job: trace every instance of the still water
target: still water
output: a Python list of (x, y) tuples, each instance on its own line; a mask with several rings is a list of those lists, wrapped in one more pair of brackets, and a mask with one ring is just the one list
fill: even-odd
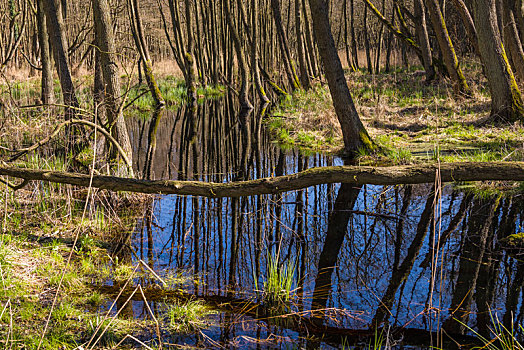
[[(474, 195), (453, 184), (435, 188), (433, 184), (410, 186), (361, 186), (344, 184), (318, 186), (279, 195), (263, 195), (240, 198), (211, 199), (186, 196), (157, 196), (133, 232), (132, 245), (136, 258), (145, 261), (161, 275), (175, 270), (197, 278), (197, 282), (188, 283), (185, 288), (198, 297), (251, 301), (256, 305), (243, 311), (222, 311), (209, 317), (211, 326), (195, 335), (171, 337), (172, 343), (219, 348), (347, 348), (359, 343), (360, 336), (375, 325), (409, 329), (412, 336), (391, 332), (391, 339), (400, 348), (425, 348), (421, 344), (444, 346), (432, 332), (444, 329), (451, 334), (471, 333), (465, 325), (489, 336), (492, 316), (507, 324), (523, 322), (522, 293), (524, 266), (520, 250), (507, 250), (503, 237), (522, 232), (523, 201), (520, 195)], [(156, 113), (152, 118), (136, 118), (129, 121), (135, 152), (136, 171), (144, 178), (193, 180), (223, 182), (289, 174), (312, 167), (344, 164), (341, 159), (317, 154), (305, 156), (294, 150), (284, 150), (271, 142), (263, 123), (264, 111), (238, 112), (231, 97), (198, 104), (197, 109), (183, 108)], [(264, 308), (263, 285), (272, 271), (268, 266), (271, 261), (278, 261), (278, 271), (292, 270), (291, 299), (278, 310)], [(137, 301), (133, 307), (136, 316), (144, 315), (144, 305)], [(292, 318), (281, 318), (280, 314), (295, 314)]]

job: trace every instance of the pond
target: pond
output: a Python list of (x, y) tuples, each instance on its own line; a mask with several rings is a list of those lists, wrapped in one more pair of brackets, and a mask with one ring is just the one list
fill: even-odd
[[(433, 346), (446, 347), (436, 332), (443, 329), (460, 342), (470, 341), (459, 334), (471, 334), (470, 328), (489, 337), (493, 316), (506, 325), (523, 322), (522, 293), (524, 266), (520, 249), (510, 246), (506, 237), (522, 232), (523, 196), (489, 193), (475, 194), (459, 185), (358, 186), (344, 184), (318, 186), (278, 195), (215, 199), (171, 195), (157, 196), (132, 234), (133, 260), (141, 259), (161, 275), (177, 270), (192, 278), (183, 288), (196, 297), (216, 304), (218, 312), (210, 316), (211, 326), (191, 335), (173, 336), (170, 342), (210, 348), (355, 348), (367, 344), (375, 326), (389, 328), (389, 340), (401, 348), (424, 349)], [(202, 102), (198, 107), (164, 111), (150, 119), (137, 118), (128, 121), (135, 149), (136, 172), (149, 179), (177, 179), (222, 182), (290, 174), (312, 167), (344, 164), (342, 159), (318, 154), (304, 155), (295, 150), (284, 150), (272, 142), (263, 124), (264, 111), (238, 112), (232, 97)], [(265, 290), (276, 277), (288, 281), (285, 291), (272, 298)], [(145, 304), (136, 300), (131, 311), (135, 317), (147, 317)]]

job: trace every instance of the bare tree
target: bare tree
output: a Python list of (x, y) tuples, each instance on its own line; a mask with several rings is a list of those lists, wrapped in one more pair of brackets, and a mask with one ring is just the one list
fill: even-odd
[(54, 0), (43, 0), (44, 10), (46, 17), (46, 21), (54, 56), (55, 63), (61, 86), (63, 98), (63, 103), (68, 107), (66, 110), (66, 118), (70, 118), (75, 114), (79, 104), (76, 94), (69, 65), (69, 60), (67, 50), (68, 47), (66, 37), (64, 31), (64, 26), (61, 13)]
[(97, 47), (104, 82), (105, 100), (105, 108), (108, 126), (111, 133), (119, 143), (130, 159), (132, 159), (132, 149), (122, 112), (122, 108), (123, 102), (121, 96), (121, 89), (114, 36), (110, 12), (110, 8), (107, 0), (92, 0), (93, 13)]
[(332, 34), (328, 13), (328, 6), (326, 0), (310, 0), (310, 4), (313, 21), (313, 27), (315, 35), (317, 39), (317, 44), (335, 109), (343, 134), (345, 153), (350, 156), (355, 156), (359, 149), (373, 150), (375, 147), (360, 119), (347, 84), (342, 66)]
[(459, 94), (469, 96), (471, 91), (461, 70), (459, 62), (446, 26), (445, 20), (440, 7), (438, 0), (426, 0), (426, 3), (431, 20), (442, 54), (443, 59), (449, 75), (450, 76), (455, 88), (455, 92)]
[(40, 48), (40, 58), (42, 71), (41, 76), (41, 101), (43, 105), (49, 104), (54, 102), (53, 86), (52, 67), (50, 52), (49, 37), (47, 29), (46, 17), (43, 11), (43, 0), (36, 0), (37, 10), (38, 40)]
[(424, 4), (422, 0), (414, 0), (414, 4), (415, 28), (419, 46), (420, 46), (422, 54), (422, 58), (425, 70), (426, 76), (426, 81), (432, 81), (435, 77), (435, 70), (433, 64), (433, 59), (429, 39), (426, 22), (425, 8)]
[(502, 43), (497, 23), (495, 0), (478, 0), (473, 2), (473, 7), (474, 19), (477, 31), (480, 52), (481, 58), (488, 81), (491, 93), (492, 103), (491, 114), (499, 121), (512, 121), (523, 120), (524, 114), (524, 109), (521, 94), (516, 82), (507, 58), (506, 52)]
[(148, 86), (157, 107), (165, 106), (165, 102), (159, 88), (155, 77), (153, 73), (152, 63), (147, 43), (145, 39), (138, 0), (128, 0), (129, 17), (131, 22), (131, 29), (136, 46), (145, 69), (145, 75)]

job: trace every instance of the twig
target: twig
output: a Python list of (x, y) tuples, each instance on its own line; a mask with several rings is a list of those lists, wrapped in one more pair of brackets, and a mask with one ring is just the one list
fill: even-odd
[(80, 124), (81, 125), (86, 125), (96, 129), (100, 132), (113, 144), (120, 154), (129, 169), (131, 174), (133, 174), (132, 165), (130, 160), (125, 152), (119, 144), (107, 130), (96, 124), (86, 120), (74, 119), (70, 119), (59, 124), (50, 135), (29, 147), (21, 149), (15, 150), (10, 151), (13, 152), (19, 152), (13, 156), (9, 160), (9, 162), (13, 162), (29, 152), (33, 151), (42, 146), (46, 144), (50, 141), (55, 137), (56, 137), (62, 128), (68, 125)]
[(138, 285), (139, 290), (143, 299), (145, 305), (156, 326), (156, 331), (159, 342), (159, 350), (163, 349), (162, 348), (162, 340), (160, 330), (160, 326), (158, 321), (151, 309), (148, 302), (141, 285)]
[(26, 179), (25, 178), (23, 182), (18, 185), (14, 185), (7, 181), (0, 178), (0, 183), (2, 183), (4, 184), (16, 192), (16, 191), (21, 189), (27, 185), (30, 181)]
[(118, 349), (121, 344), (128, 338), (132, 339), (133, 340), (146, 348), (150, 350), (154, 350), (153, 349), (138, 339), (134, 337), (131, 335), (127, 334), (120, 342), (110, 349)]
[(86, 348), (88, 348), (96, 335), (96, 334), (100, 329), (101, 326), (105, 321), (108, 317), (113, 308), (120, 297), (125, 290), (130, 281), (133, 279), (139, 265), (137, 265), (120, 291), (116, 298), (115, 298), (113, 303), (106, 313), (102, 322), (98, 325), (89, 341), (88, 342), (86, 346)]

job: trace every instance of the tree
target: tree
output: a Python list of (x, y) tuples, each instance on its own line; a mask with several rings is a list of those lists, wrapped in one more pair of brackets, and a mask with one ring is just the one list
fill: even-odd
[(514, 0), (503, 0), (502, 12), (503, 12), (502, 20), (503, 26), (503, 39), (504, 45), (511, 58), (512, 67), (517, 77), (520, 81), (524, 81), (524, 52), (521, 41), (519, 37), (519, 33), (515, 18), (515, 15), (513, 10), (514, 6)]
[(490, 89), (492, 101), (491, 113), (497, 121), (513, 121), (524, 120), (524, 109), (521, 94), (516, 82), (507, 58), (506, 52), (502, 43), (497, 23), (495, 0), (478, 0), (473, 2), (474, 21), (477, 30), (479, 49)]
[(459, 14), (462, 19), (464, 25), (468, 35), (468, 37), (475, 50), (475, 52), (480, 58), (480, 53), (479, 49), (478, 44), (477, 34), (475, 26), (469, 10), (467, 6), (463, 0), (453, 0), (453, 3)]
[(449, 75), (453, 82), (456, 93), (468, 96), (472, 93), (463, 74), (450, 37), (448, 33), (444, 17), (441, 10), (438, 0), (426, 0), (426, 3), (434, 31), (437, 38), (444, 62)]
[(344, 151), (349, 156), (355, 156), (359, 149), (373, 150), (375, 147), (360, 119), (347, 84), (342, 66), (332, 34), (328, 13), (328, 6), (326, 0), (310, 0), (311, 14), (313, 21), (313, 28), (317, 41), (318, 48), (336, 113), (341, 126), (344, 142)]
[(129, 15), (131, 23), (131, 32), (141, 59), (144, 65), (145, 75), (148, 86), (157, 107), (158, 108), (164, 106), (165, 102), (157, 83), (153, 72), (151, 59), (148, 47), (145, 38), (143, 29), (138, 0), (128, 0)]
[(426, 81), (432, 81), (435, 77), (435, 69), (433, 65), (433, 61), (430, 43), (427, 29), (425, 12), (425, 8), (424, 4), (422, 0), (414, 0), (414, 13), (416, 25), (415, 28), (419, 46), (420, 46), (422, 54), (422, 60), (424, 65), (426, 76)]
[(43, 10), (43, 0), (37, 0), (36, 3), (37, 7), (38, 40), (40, 48), (40, 58), (42, 70), (41, 77), (41, 103), (45, 105), (52, 103), (54, 99), (53, 90), (52, 65), (51, 61), (49, 39), (46, 20)]
[(187, 49), (184, 58), (186, 69), (186, 79), (187, 95), (189, 103), (193, 103), (197, 100), (196, 83), (196, 70), (194, 56), (194, 44), (192, 23), (191, 6), (191, 0), (185, 0), (186, 27), (187, 39)]
[(293, 89), (298, 89), (300, 86), (300, 82), (297, 76), (295, 67), (292, 60), (287, 37), (286, 32), (283, 27), (280, 9), (280, 0), (271, 0), (271, 5), (273, 16), (275, 22), (277, 34), (279, 42), (284, 66), (286, 70), (288, 77), (289, 82)]
[(242, 108), (249, 109), (254, 108), (249, 100), (249, 78), (247, 65), (239, 32), (236, 27), (231, 13), (230, 2), (229, 0), (223, 0), (222, 3), (228, 26), (233, 42), (238, 64), (241, 77), (241, 86), (239, 94), (240, 103)]
[(297, 49), (299, 61), (300, 76), (300, 80), (302, 85), (304, 89), (308, 90), (311, 88), (311, 84), (309, 76), (307, 69), (306, 57), (305, 56), (303, 38), (301, 19), (301, 7), (300, 0), (295, 0), (295, 26), (297, 41)]
[(110, 13), (110, 8), (107, 0), (92, 0), (95, 33), (97, 46), (103, 78), (104, 84), (107, 123), (111, 133), (119, 143), (126, 153), (129, 158), (132, 158), (132, 149), (125, 123), (122, 111), (122, 105), (121, 90), (118, 65), (117, 64), (116, 49), (114, 41), (114, 36)]
[(54, 0), (43, 0), (43, 6), (46, 17), (46, 21), (54, 56), (55, 63), (61, 86), (63, 98), (63, 103), (68, 107), (66, 110), (66, 118), (69, 119), (75, 114), (79, 105), (72, 79), (67, 51), (67, 42), (65, 34), (63, 30), (64, 26), (61, 13)]

